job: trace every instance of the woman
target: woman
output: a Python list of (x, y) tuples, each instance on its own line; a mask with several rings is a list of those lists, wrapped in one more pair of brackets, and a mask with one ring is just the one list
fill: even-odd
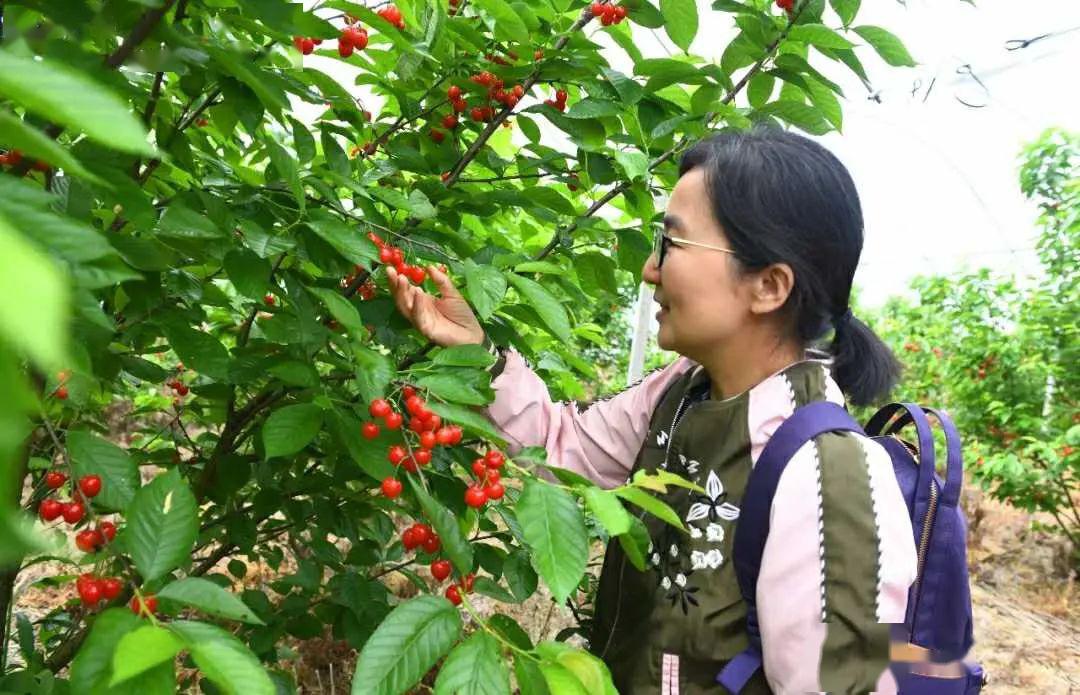
[[(706, 495), (678, 488), (661, 497), (685, 519), (689, 535), (642, 513), (652, 540), (648, 572), (629, 564), (619, 543), (609, 544), (600, 580), (590, 649), (608, 664), (620, 693), (723, 693), (715, 679), (722, 666), (747, 646), (746, 613), (731, 560), (734, 531), (748, 474), (773, 432), (798, 406), (818, 400), (867, 404), (884, 395), (895, 382), (899, 367), (886, 346), (848, 310), (852, 281), (862, 246), (862, 216), (856, 189), (845, 167), (822, 146), (790, 132), (763, 130), (717, 134), (686, 151), (655, 249), (643, 268), (643, 279), (656, 286), (660, 346), (682, 357), (617, 395), (580, 411), (571, 403), (552, 403), (545, 386), (514, 349), (501, 349), (492, 386), (497, 396), (486, 412), (515, 450), (528, 445), (545, 446), (551, 463), (583, 474), (602, 487), (620, 486), (636, 470), (666, 469), (699, 483)], [(916, 554), (906, 510), (886, 452), (870, 439), (850, 433), (827, 433), (808, 443), (791, 459), (778, 485), (757, 587), (757, 604), (764, 664), (743, 693), (859, 693), (896, 690), (888, 669), (889, 623), (903, 623), (908, 589), (916, 575)], [(487, 342), (468, 304), (439, 269), (430, 271), (443, 297), (436, 299), (388, 271), (397, 306), (423, 334), (440, 345)], [(826, 354), (812, 350), (831, 335)]]

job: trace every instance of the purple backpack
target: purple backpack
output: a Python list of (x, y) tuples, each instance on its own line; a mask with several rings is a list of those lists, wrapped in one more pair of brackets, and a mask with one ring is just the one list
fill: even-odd
[[(887, 450), (908, 509), (919, 559), (918, 576), (909, 593), (905, 624), (892, 626), (892, 641), (916, 645), (927, 650), (926, 660), (943, 663), (964, 660), (973, 644), (972, 613), (966, 558), (966, 521), (958, 505), (963, 479), (960, 439), (954, 424), (944, 413), (909, 403), (893, 403), (879, 410), (869, 421), (864, 431), (840, 405), (820, 400), (798, 408), (773, 434), (753, 469), (742, 502), (742, 510), (734, 538), (733, 559), (744, 600), (748, 607), (747, 626), (751, 645), (725, 666), (715, 680), (736, 695), (762, 666), (761, 641), (756, 612), (756, 584), (769, 527), (769, 515), (778, 482), (788, 461), (805, 443), (822, 433), (842, 430), (867, 434)], [(963, 673), (953, 677), (928, 676), (913, 672), (914, 663), (894, 662), (890, 665), (901, 695), (977, 695), (986, 680), (979, 665), (963, 661)], [(945, 432), (946, 454), (945, 480), (935, 473), (934, 441), (928, 414), (936, 418)], [(893, 435), (914, 422), (919, 444), (915, 453)]]

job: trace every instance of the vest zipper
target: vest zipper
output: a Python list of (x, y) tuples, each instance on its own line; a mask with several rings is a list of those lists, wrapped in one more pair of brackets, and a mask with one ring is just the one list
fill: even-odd
[[(620, 565), (616, 596), (615, 614), (606, 644), (600, 655), (600, 659), (605, 655), (616, 632), (621, 606), (622, 583), (627, 561), (625, 553)], [(674, 438), (675, 431), (683, 416), (692, 406), (687, 407), (689, 395), (689, 388), (683, 396), (677, 409), (670, 428), (665, 454), (664, 465), (666, 469), (671, 445)], [(642, 520), (648, 511), (644, 511), (637, 517)]]

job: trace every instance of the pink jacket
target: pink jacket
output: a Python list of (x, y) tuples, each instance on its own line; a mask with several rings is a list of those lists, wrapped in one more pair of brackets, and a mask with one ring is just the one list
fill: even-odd
[[(511, 456), (527, 446), (543, 446), (547, 451), (548, 463), (581, 474), (605, 489), (625, 483), (648, 430), (654, 409), (667, 388), (686, 371), (700, 366), (685, 356), (649, 374), (622, 392), (580, 411), (575, 403), (553, 403), (545, 384), (516, 350), (508, 349), (504, 369), (491, 383), (497, 397), (485, 412), (507, 440)], [(770, 539), (765, 548), (757, 590), (765, 669), (771, 689), (778, 693), (821, 692), (819, 672), (826, 629), (819, 612), (818, 509), (816, 497), (806, 491), (814, 489), (814, 474), (804, 447), (791, 461), (780, 480), (772, 510)], [(881, 569), (877, 611), (879, 623), (903, 623), (908, 590), (916, 576), (916, 552), (906, 507), (886, 451), (868, 438), (858, 437), (866, 451), (878, 528)], [(749, 391), (751, 456), (755, 462), (769, 437), (792, 411), (781, 380), (770, 377)], [(890, 693), (897, 691), (892, 676), (887, 670), (880, 676), (877, 692)], [(843, 404), (843, 396), (829, 377), (828, 399)]]

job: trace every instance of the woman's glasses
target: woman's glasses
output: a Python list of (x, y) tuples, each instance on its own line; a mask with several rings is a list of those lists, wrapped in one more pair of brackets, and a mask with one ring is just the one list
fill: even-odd
[(692, 241), (681, 238), (669, 236), (666, 232), (661, 231), (654, 234), (654, 242), (653, 253), (657, 258), (657, 268), (662, 267), (668, 249), (672, 243), (683, 245), (697, 246), (723, 252), (734, 255), (736, 252), (731, 249)]

